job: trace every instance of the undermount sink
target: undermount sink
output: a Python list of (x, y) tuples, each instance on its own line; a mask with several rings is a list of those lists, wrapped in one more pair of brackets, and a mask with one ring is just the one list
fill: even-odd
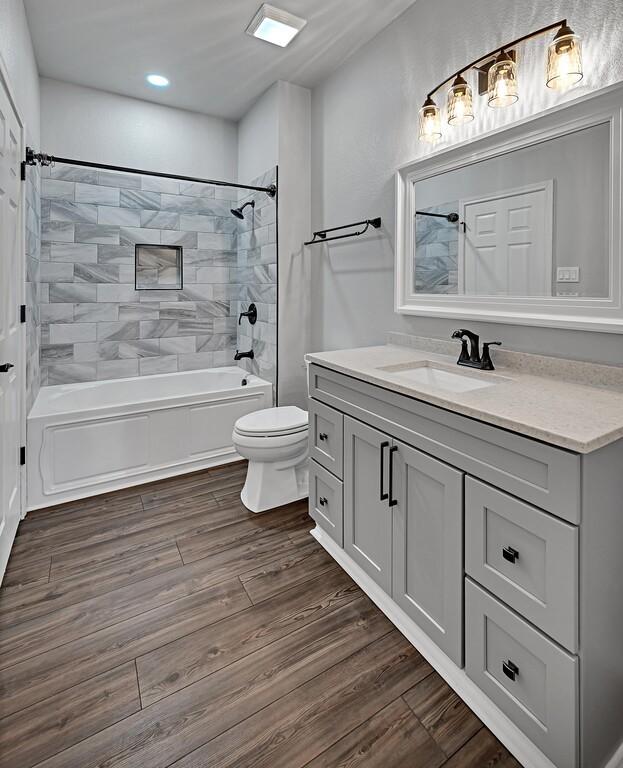
[(422, 361), (381, 367), (377, 370), (392, 374), (413, 384), (422, 385), (428, 388), (437, 389), (455, 393), (463, 393), (495, 386), (498, 382), (478, 378), (478, 374), (472, 375), (466, 375), (450, 371), (442, 367), (437, 366), (427, 361)]

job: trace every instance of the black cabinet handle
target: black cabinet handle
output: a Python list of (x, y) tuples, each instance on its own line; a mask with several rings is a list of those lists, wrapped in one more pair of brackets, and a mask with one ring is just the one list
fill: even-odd
[(0, 372), (5, 373), (7, 373), (11, 368), (15, 367), (14, 364), (9, 363), (5, 363), (0, 365)]
[(320, 496), (319, 501), (320, 506), (324, 506), (328, 503), (326, 497), (321, 497)]
[(389, 441), (383, 441), (380, 446), (380, 501), (384, 501), (388, 499), (388, 495), (384, 489), (384, 455), (385, 449), (389, 447), (390, 444)]
[(507, 677), (513, 681), (515, 681), (516, 677), (519, 673), (519, 668), (510, 660), (506, 660), (508, 661), (503, 662), (502, 667), (504, 673)]
[(396, 451), (398, 451), (398, 446), (392, 446), (389, 453), (389, 506), (392, 507), (396, 506), (398, 504), (398, 500), (393, 498), (393, 456)]
[(502, 550), (502, 554), (504, 559), (514, 564), (519, 557), (519, 552), (511, 547), (504, 547)]
[(320, 432), (318, 436), (320, 441), (324, 441), (328, 439), (328, 434), (324, 432)]

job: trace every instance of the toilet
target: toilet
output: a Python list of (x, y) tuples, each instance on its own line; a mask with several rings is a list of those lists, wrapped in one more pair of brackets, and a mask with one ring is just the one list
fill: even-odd
[(241, 493), (241, 499), (246, 508), (253, 512), (262, 512), (307, 497), (308, 489), (308, 412), (294, 406), (283, 406), (261, 410), (243, 416), (236, 421), (232, 437), (235, 450), (249, 462), (245, 485)]

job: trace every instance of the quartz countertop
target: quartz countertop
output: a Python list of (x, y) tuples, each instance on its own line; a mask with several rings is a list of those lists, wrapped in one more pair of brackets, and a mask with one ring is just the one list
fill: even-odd
[[(412, 340), (410, 347), (396, 344), (308, 354), (305, 358), (310, 362), (445, 409), (578, 453), (589, 453), (623, 437), (623, 370), (614, 366), (592, 366), (586, 363), (505, 352), (502, 365), (496, 362), (496, 370), (491, 373), (455, 365), (459, 347), (454, 355), (442, 354), (431, 349), (447, 349), (447, 343), (429, 344), (429, 349), (417, 347)], [(448, 391), (430, 383), (410, 381), (408, 374), (411, 364), (421, 365), (427, 362), (434, 368), (481, 382), (492, 382), (493, 386), (464, 392)], [(540, 375), (534, 371), (540, 367), (547, 371), (548, 375)]]

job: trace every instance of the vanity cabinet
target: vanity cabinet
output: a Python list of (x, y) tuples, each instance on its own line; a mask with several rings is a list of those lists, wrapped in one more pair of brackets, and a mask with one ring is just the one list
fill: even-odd
[(310, 513), (316, 522), (315, 537), (528, 768), (615, 768), (609, 760), (623, 739), (623, 679), (620, 661), (620, 638), (623, 634), (623, 609), (619, 604), (620, 554), (623, 549), (623, 472), (623, 440), (584, 455), (510, 432), (312, 362), (309, 368), (310, 456)]

